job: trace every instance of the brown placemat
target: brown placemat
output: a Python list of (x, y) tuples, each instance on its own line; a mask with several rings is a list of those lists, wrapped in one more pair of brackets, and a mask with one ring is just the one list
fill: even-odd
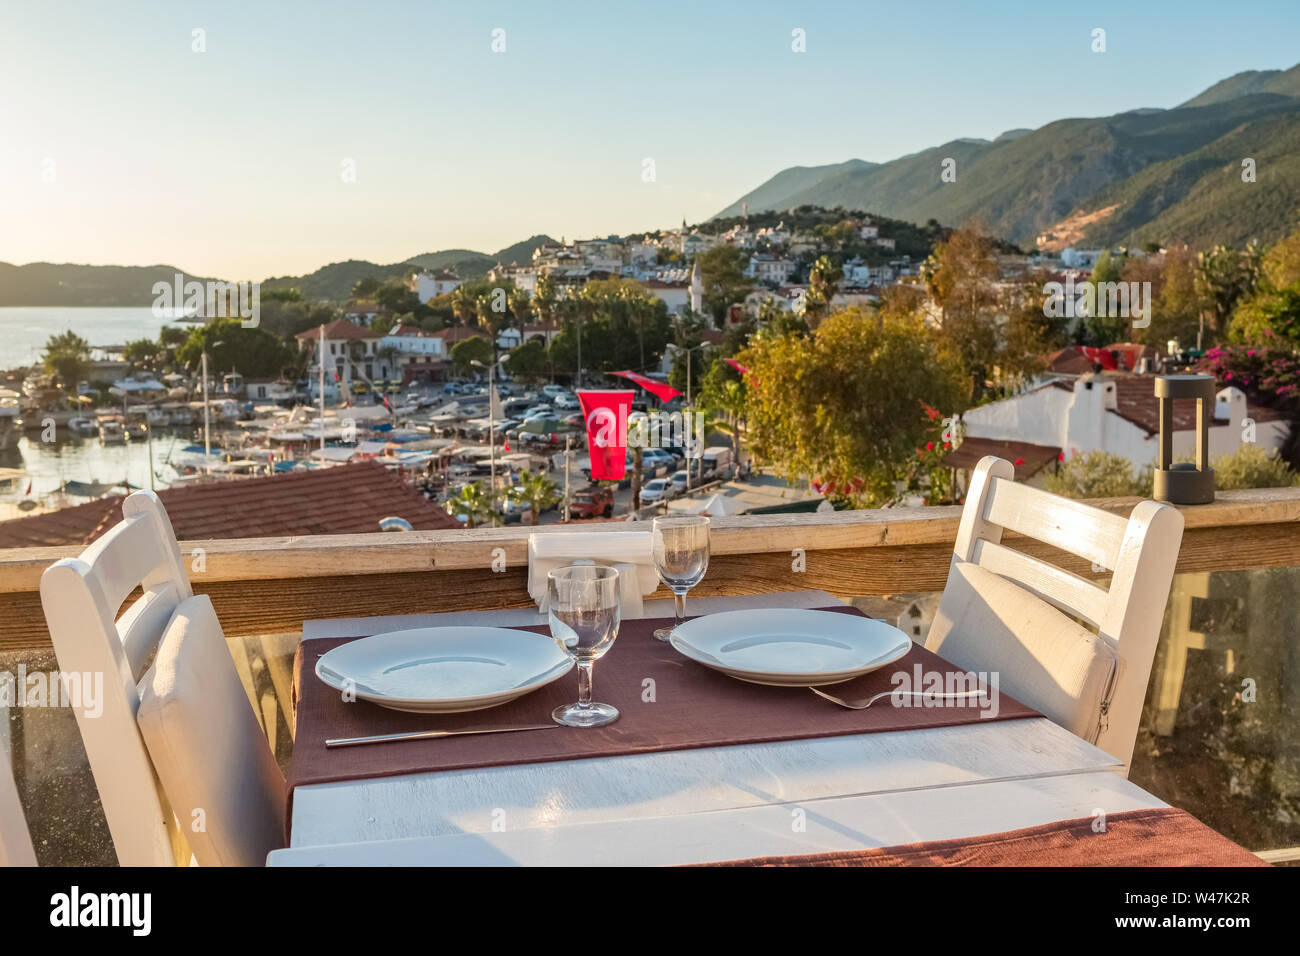
[[(365, 701), (343, 702), (340, 693), (321, 682), (313, 672), (319, 656), (355, 638), (313, 639), (300, 644), (295, 660), (296, 735), (287, 777), (290, 790), (308, 784), (402, 774), (877, 732), (930, 728), (985, 721), (1042, 716), (1004, 693), (996, 696), (996, 716), (980, 717), (995, 710), (981, 705), (895, 707), (886, 699), (866, 710), (851, 711), (820, 698), (805, 688), (776, 688), (745, 683), (690, 661), (651, 635), (667, 618), (623, 621), (615, 645), (595, 666), (594, 699), (618, 706), (622, 716), (614, 724), (594, 729), (566, 728), (388, 743), (325, 749), (326, 738), (364, 736), (428, 729), (451, 729), (548, 723), (554, 707), (577, 700), (577, 671), (511, 703), (485, 711), (439, 716), (394, 712)], [(829, 689), (838, 696), (857, 697), (894, 689), (890, 675), (921, 665), (923, 672), (960, 673), (959, 669), (916, 644), (908, 654), (893, 665)], [(862, 615), (854, 608), (841, 605), (823, 610)], [(549, 629), (544, 625), (527, 629), (550, 641)]]
[(858, 850), (802, 855), (756, 858), (698, 865), (778, 867), (805, 866), (855, 867), (923, 866), (961, 867), (966, 866), (1111, 867), (1138, 866), (1269, 866), (1262, 859), (1177, 808), (1157, 808), (1116, 813), (1105, 818), (1105, 830), (1098, 832), (1091, 817), (973, 837)]

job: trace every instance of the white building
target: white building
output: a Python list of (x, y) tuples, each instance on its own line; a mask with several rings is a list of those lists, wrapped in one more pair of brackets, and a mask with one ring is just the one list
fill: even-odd
[(412, 289), (422, 303), (427, 303), (432, 299), (448, 294), (453, 291), (462, 284), (463, 280), (451, 272), (443, 270), (435, 271), (425, 270), (414, 275), (411, 281)]
[(338, 320), (327, 325), (306, 331), (296, 336), (300, 349), (310, 353), (311, 359), (308, 369), (309, 386), (316, 395), (319, 378), (323, 337), (324, 371), (327, 382), (335, 378), (347, 388), (352, 379), (361, 376), (373, 380), (378, 372), (380, 343), (384, 336), (346, 320)]
[[(965, 460), (988, 454), (1006, 454), (1000, 443), (1021, 443), (1023, 457), (1037, 459), (1040, 464), (1100, 450), (1130, 459), (1137, 469), (1156, 462), (1158, 456), (1159, 404), (1154, 395), (1154, 376), (1105, 373), (1083, 375), (1072, 381), (1055, 381), (1012, 397), (969, 410), (962, 416), (966, 429), (965, 439), (955, 453)], [(1234, 452), (1248, 439), (1268, 450), (1280, 448), (1289, 433), (1287, 423), (1273, 410), (1248, 404), (1244, 393), (1230, 386), (1218, 391), (1209, 435), (1210, 459)], [(1178, 402), (1174, 412), (1173, 452), (1175, 459), (1195, 454), (1196, 412), (1193, 403)]]
[(690, 305), (690, 287), (686, 281), (668, 281), (658, 278), (650, 278), (641, 283), (642, 287), (649, 293), (665, 303), (669, 314), (682, 314)]
[(1104, 250), (1097, 249), (1091, 250), (1081, 250), (1068, 247), (1061, 252), (1060, 257), (1061, 263), (1067, 268), (1092, 270)]
[(794, 269), (793, 261), (783, 256), (768, 254), (756, 254), (751, 257), (748, 272), (751, 276), (760, 281), (772, 283), (779, 286), (785, 284), (789, 279)]

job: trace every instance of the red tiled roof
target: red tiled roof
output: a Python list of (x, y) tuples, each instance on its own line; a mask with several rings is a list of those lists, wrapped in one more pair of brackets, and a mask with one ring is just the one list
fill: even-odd
[(1013, 463), (1015, 480), (1022, 481), (1034, 475), (1049, 463), (1058, 461), (1061, 448), (1028, 443), (967, 436), (960, 445), (939, 461), (942, 466), (966, 470), (974, 468), (984, 456), (993, 455)]
[(480, 329), (462, 326), (453, 326), (437, 332), (434, 336), (442, 339), (446, 343), (456, 343), (472, 337), (487, 337), (487, 333)]
[[(357, 340), (382, 338), (380, 334), (346, 320), (337, 320), (324, 326), (324, 336), (326, 340), (338, 340), (342, 339)], [(300, 333), (295, 337), (300, 341), (314, 339), (319, 339), (321, 335), (321, 326)]]
[[(1115, 383), (1117, 408), (1113, 412), (1152, 435), (1159, 433), (1159, 403), (1154, 394), (1154, 375), (1102, 374), (1095, 379), (1095, 383)], [(1173, 401), (1173, 427), (1175, 431), (1191, 430), (1197, 427), (1195, 400), (1179, 400)], [(1273, 409), (1248, 403), (1247, 410), (1249, 417), (1256, 421), (1270, 421), (1279, 419), (1281, 415)], [(1050, 385), (1070, 391), (1075, 389), (1075, 382), (1057, 381)], [(1218, 426), (1227, 425), (1229, 420), (1215, 417), (1210, 424)]]
[[(376, 461), (312, 470), (162, 489), (158, 493), (180, 541), (253, 537), (377, 532), (379, 519), (391, 516), (404, 517), (417, 531), (461, 527), (447, 512)], [(14, 548), (90, 544), (120, 520), (123, 496), (119, 495), (40, 515), (0, 522), (0, 548)]]
[(1075, 346), (1069, 346), (1052, 353), (1048, 358), (1047, 366), (1049, 371), (1060, 374), (1081, 375), (1094, 371), (1094, 363)]

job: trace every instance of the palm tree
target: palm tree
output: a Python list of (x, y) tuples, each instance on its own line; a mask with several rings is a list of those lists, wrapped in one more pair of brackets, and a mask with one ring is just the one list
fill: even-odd
[(559, 500), (560, 490), (556, 482), (540, 472), (535, 474), (527, 471), (521, 473), (519, 482), (507, 491), (507, 496), (512, 502), (529, 506), (531, 523), (536, 526), (540, 520), (540, 511)]
[(459, 493), (449, 496), (444, 507), (454, 517), (464, 516), (466, 527), (473, 530), (481, 520), (490, 520), (493, 514), (492, 499), (479, 481), (463, 485)]
[(838, 284), (843, 277), (843, 271), (826, 256), (820, 256), (810, 269), (809, 280), (810, 287), (808, 296), (809, 310), (819, 314), (828, 309), (831, 301), (838, 288)]
[(463, 286), (458, 286), (451, 294), (451, 305), (453, 313), (459, 324), (464, 325), (470, 325), (477, 315), (477, 302), (470, 290)]
[(551, 322), (557, 298), (556, 282), (549, 272), (543, 272), (537, 276), (535, 289), (531, 302), (542, 324), (547, 324)]

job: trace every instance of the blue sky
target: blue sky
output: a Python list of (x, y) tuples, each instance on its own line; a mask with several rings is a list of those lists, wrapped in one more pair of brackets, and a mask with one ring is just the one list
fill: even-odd
[[(1265, 0), (1251, 4), (1092, 2), (1064, 12), (1041, 3), (658, 3), (146, 2), (0, 2), (0, 260), (176, 265), (198, 273), (250, 279), (304, 272), (347, 257), (389, 262), (445, 247), (493, 251), (537, 232), (574, 237), (657, 228), (706, 218), (782, 168), (862, 158), (879, 162), (965, 136), (993, 137), (1007, 129), (1146, 106), (1170, 107), (1242, 69), (1290, 68), (1300, 57), (1300, 4)], [(1094, 27), (1107, 30), (1107, 53), (1090, 51)], [(791, 52), (791, 30), (806, 30), (807, 53)], [(505, 53), (490, 50), (495, 28), (505, 29)], [(192, 52), (194, 29), (205, 30), (206, 53)], [(655, 182), (642, 181), (644, 160), (654, 160)], [(344, 160), (355, 162), (355, 182), (343, 182)]]

